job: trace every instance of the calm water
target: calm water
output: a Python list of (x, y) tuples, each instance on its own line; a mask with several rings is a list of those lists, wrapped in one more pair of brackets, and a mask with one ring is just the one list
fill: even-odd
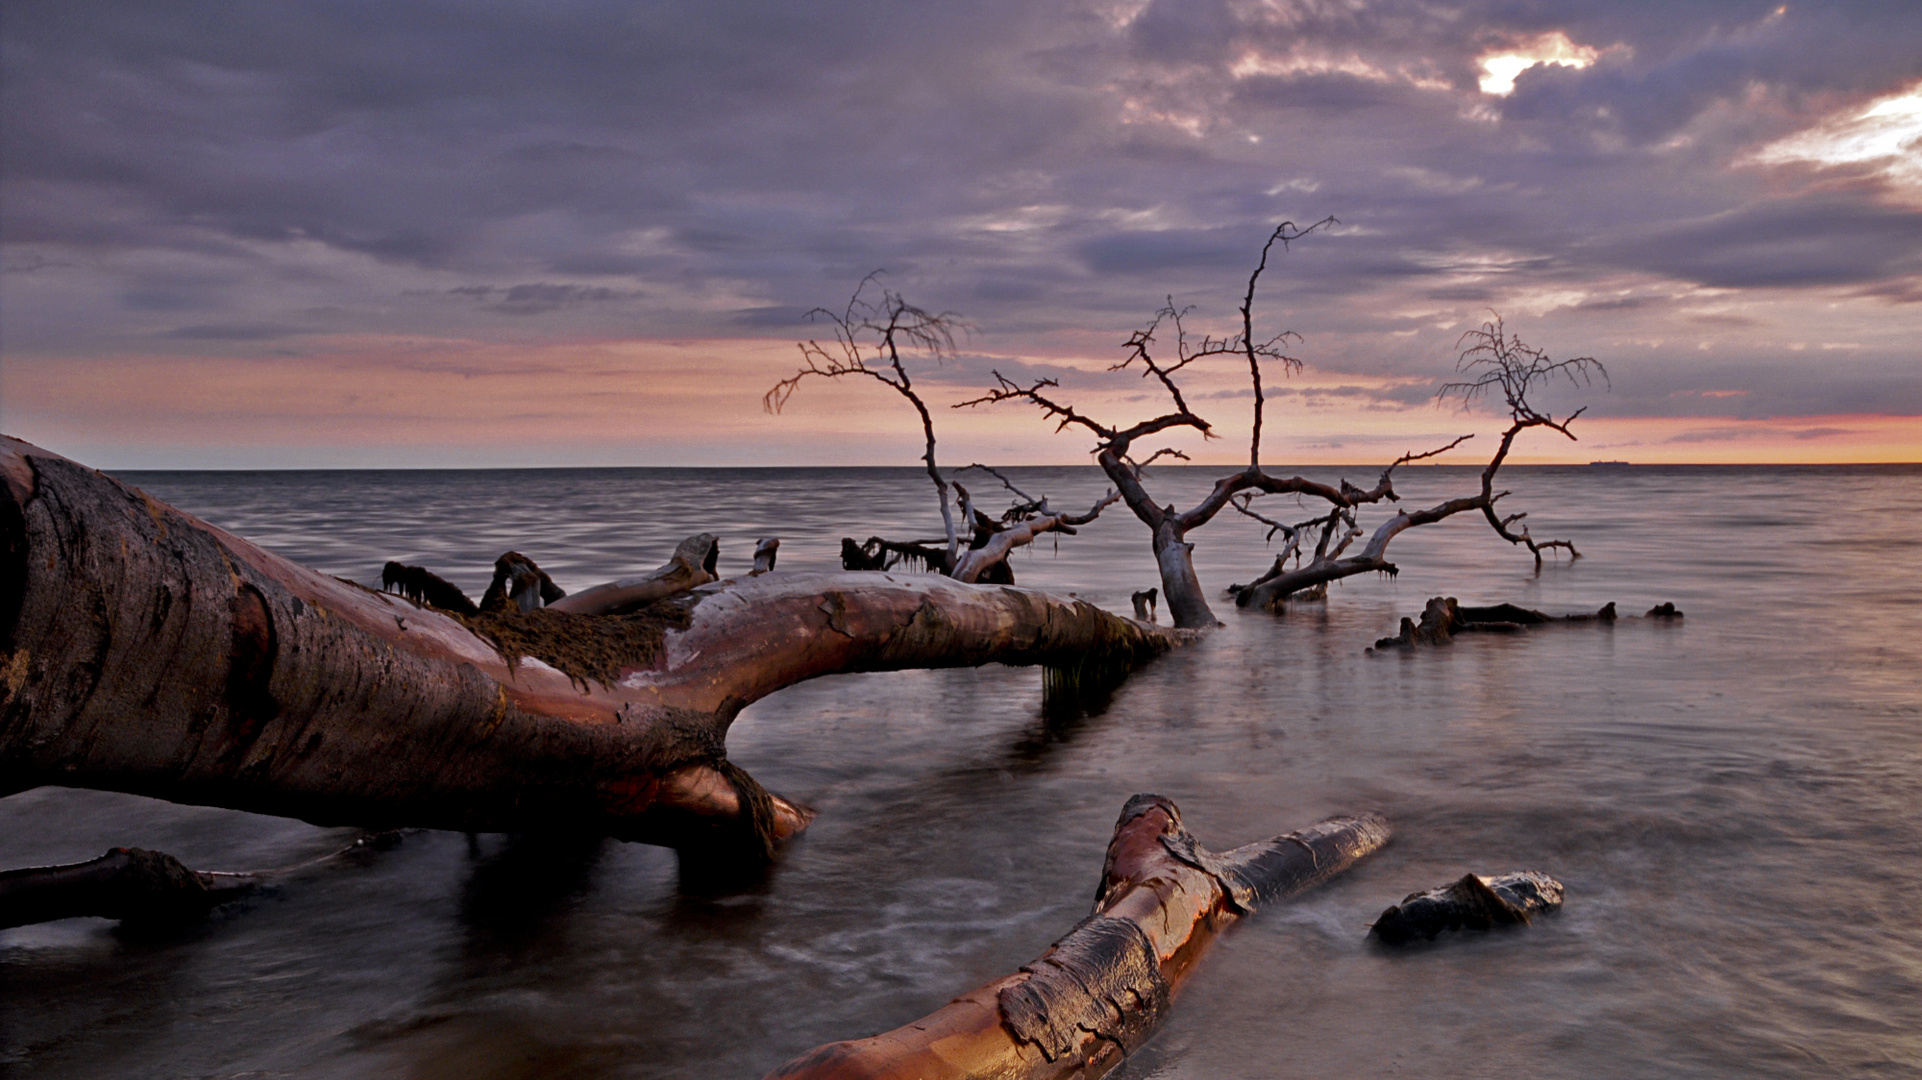
[[(1217, 606), (1226, 628), (1135, 675), (1105, 715), (1062, 725), (1039, 718), (1039, 672), (1013, 669), (834, 677), (792, 688), (752, 707), (733, 725), (731, 755), (769, 787), (817, 806), (821, 818), (756, 891), (719, 897), (683, 890), (669, 851), (589, 840), (415, 832), (398, 847), (311, 871), (173, 938), (139, 940), (92, 919), (0, 932), (0, 1069), (15, 1077), (754, 1077), (807, 1047), (897, 1026), (1030, 959), (1085, 913), (1115, 813), (1133, 791), (1171, 795), (1203, 841), (1226, 847), (1352, 808), (1384, 811), (1399, 829), (1391, 847), (1331, 886), (1234, 928), (1194, 976), (1163, 1033), (1119, 1074), (1133, 1078), (1432, 1076), (1916, 1076), (1922, 1065), (1922, 468), (1517, 469), (1506, 475), (1539, 535), (1569, 535), (1590, 557), (1544, 571), (1465, 518), (1398, 538), (1399, 579), (1356, 578), (1282, 619)], [(683, 534), (724, 533), (723, 571), (742, 572), (756, 536), (782, 536), (781, 568), (831, 568), (842, 534), (933, 535), (939, 520), (913, 470), (565, 470), (559, 472), (143, 474), (128, 477), (155, 495), (326, 572), (371, 581), (387, 557), (430, 564), (478, 595), (495, 554), (524, 550), (570, 589), (658, 565)], [(158, 847), (202, 868), (272, 867), (331, 850), (352, 834), (247, 814), (44, 788), (0, 801), (0, 867), (91, 858), (113, 844)], [(1468, 935), (1393, 954), (1365, 943), (1363, 929), (1387, 903), (1466, 872), (1549, 871), (1568, 884), (1566, 910), (1522, 932)], [(1570, 611), (1676, 601), (1686, 622), (1554, 629), (1401, 656), (1366, 656), (1362, 648), (1436, 593)], [(1155, 580), (1144, 529), (1117, 507), (1077, 536), (1018, 558), (1021, 583), (1084, 595), (1115, 610)], [(1225, 518), (1197, 534), (1197, 563), (1211, 591), (1257, 574), (1270, 560), (1253, 523)], [(1070, 506), (1103, 489), (1093, 470), (1030, 469), (1018, 479)], [(1473, 490), (1465, 471), (1410, 469), (1401, 486), (1411, 505)], [(1191, 501), (1212, 473), (1168, 468), (1155, 474), (1165, 500)]]

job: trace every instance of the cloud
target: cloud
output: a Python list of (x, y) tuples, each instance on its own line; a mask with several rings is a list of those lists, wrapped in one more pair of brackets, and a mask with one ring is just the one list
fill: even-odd
[[(529, 343), (579, 337), (797, 336), (799, 312), (834, 302), (875, 268), (917, 303), (966, 315), (978, 354), (1081, 377), (1059, 358), (1105, 355), (1171, 294), (1212, 328), (1230, 327), (1262, 240), (1278, 219), (1343, 221), (1273, 260), (1256, 299), (1264, 326), (1301, 330), (1308, 359), (1353, 386), (1442, 375), (1459, 329), (1497, 307), (1559, 351), (1634, 356), (1607, 409), (1773, 410), (1786, 400), (1914, 409), (1912, 340), (1922, 339), (1922, 208), (1895, 197), (1922, 39), (1922, 7), (1867, 2), (1790, 6), (1729, 0), (1692, 4), (1421, 2), (965, 0), (907, 10), (873, 1), (583, 3), (477, 9), (445, 0), (381, 7), (331, 0), (289, 6), (75, 1), (9, 9), (0, 56), (0, 204), (8, 351), (47, 357), (198, 342), (235, 351), (297, 333), (492, 335), (508, 324)], [(1823, 370), (1783, 362), (1778, 341), (1859, 343), (1851, 363)], [(1699, 344), (1743, 362), (1697, 381)], [(1742, 398), (1670, 397), (1680, 389), (1746, 390)]]
[(644, 295), (637, 291), (617, 291), (606, 287), (559, 283), (538, 282), (505, 286), (460, 286), (448, 290), (449, 295), (471, 297), (481, 301), (488, 310), (514, 315), (544, 314), (585, 304), (629, 299)]
[(1681, 432), (1662, 440), (1670, 444), (1716, 443), (1730, 441), (1774, 441), (1785, 439), (1804, 441), (1828, 439), (1855, 434), (1847, 429), (1832, 427), (1819, 427), (1801, 428), (1758, 425), (1754, 426), (1701, 428)]

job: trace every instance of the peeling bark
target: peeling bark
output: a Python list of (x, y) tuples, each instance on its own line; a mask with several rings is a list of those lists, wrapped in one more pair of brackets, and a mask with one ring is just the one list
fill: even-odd
[(1182, 639), (1071, 599), (912, 574), (775, 574), (703, 585), (620, 616), (582, 615), (569, 602), (625, 609), (645, 590), (711, 573), (712, 537), (695, 537), (654, 577), (577, 594), (547, 608), (462, 618), (308, 570), (58, 455), (0, 436), (0, 793), (49, 784), (105, 789), (365, 828), (416, 826), (484, 832), (560, 826), (677, 847), (760, 853), (804, 827), (811, 812), (766, 790), (725, 758), (725, 732), (743, 707), (795, 682), (830, 673), (981, 664), (1072, 665), (1095, 655), (1144, 662)]
[(1183, 827), (1175, 804), (1158, 796), (1137, 794), (1124, 808), (1110, 844), (1092, 915), (1019, 972), (967, 993), (923, 1019), (875, 1037), (821, 1046), (769, 1074), (769, 1080), (1027, 1080), (1098, 1077), (1108, 1072), (1151, 1037), (1168, 1012), (1172, 997), (1216, 936), (1239, 917), (1326, 880), (1383, 845), (1390, 835), (1386, 822), (1374, 815), (1332, 819), (1306, 829), (1217, 854), (1202, 848)]

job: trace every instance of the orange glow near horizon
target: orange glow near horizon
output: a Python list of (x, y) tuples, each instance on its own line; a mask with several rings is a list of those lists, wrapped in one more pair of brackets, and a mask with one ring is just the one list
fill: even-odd
[[(873, 382), (807, 382), (780, 417), (762, 411), (761, 394), (796, 364), (792, 343), (762, 339), (494, 344), (456, 338), (328, 338), (326, 351), (300, 357), (131, 356), (10, 362), (0, 379), (0, 430), (104, 468), (173, 468), (614, 465), (914, 465), (922, 447), (913, 410)], [(1922, 417), (1851, 415), (1731, 419), (1715, 417), (1585, 417), (1576, 424), (1577, 443), (1543, 430), (1524, 435), (1510, 460), (1524, 463), (1825, 463), (1922, 462)], [(1267, 410), (1264, 460), (1280, 464), (1367, 464), (1476, 432), (1475, 438), (1440, 461), (1462, 465), (1484, 460), (1502, 426), (1498, 417), (1423, 406), (1398, 406), (1335, 392), (1371, 381), (1310, 371), (1273, 390)], [(1074, 431), (1062, 433), (1022, 406), (952, 411), (940, 407), (974, 388), (930, 381), (921, 384), (937, 415), (943, 463), (1083, 464), (1089, 440)], [(1248, 399), (1238, 377), (1227, 371), (1196, 381), (1190, 396), (1223, 434), (1211, 441), (1180, 432), (1165, 440), (1208, 466), (1245, 462)], [(1069, 388), (1068, 398), (1097, 416), (1129, 416), (1160, 407), (1140, 385), (1102, 392)]]

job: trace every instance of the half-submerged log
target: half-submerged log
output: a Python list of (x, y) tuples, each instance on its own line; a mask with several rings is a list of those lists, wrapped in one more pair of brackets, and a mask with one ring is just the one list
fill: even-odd
[(1372, 648), (1381, 650), (1446, 644), (1461, 633), (1519, 633), (1536, 626), (1560, 623), (1583, 623), (1612, 624), (1618, 621), (1617, 605), (1612, 601), (1596, 611), (1555, 616), (1507, 603), (1482, 607), (1462, 606), (1454, 597), (1434, 597), (1427, 602), (1419, 622), (1406, 617), (1402, 618), (1397, 636), (1379, 638)]
[(0, 929), (86, 915), (150, 925), (177, 923), (200, 918), (217, 906), (241, 898), (259, 886), (261, 879), (255, 874), (194, 871), (166, 853), (136, 848), (116, 847), (97, 859), (81, 863), (0, 871)]
[(1471, 929), (1485, 931), (1497, 926), (1529, 924), (1535, 914), (1561, 908), (1565, 889), (1560, 882), (1540, 872), (1522, 871), (1491, 878), (1470, 873), (1448, 886), (1411, 894), (1400, 903), (1387, 908), (1370, 929), (1371, 935), (1392, 946), (1418, 938), (1430, 941), (1445, 930)]
[(1390, 836), (1386, 821), (1373, 815), (1333, 818), (1306, 829), (1217, 854), (1202, 848), (1183, 827), (1175, 804), (1158, 795), (1136, 795), (1125, 804), (1108, 851), (1092, 914), (1036, 960), (913, 1023), (875, 1037), (821, 1046), (771, 1073), (768, 1080), (1015, 1080), (1100, 1077), (1148, 1040), (1166, 1016), (1173, 996), (1214, 938), (1239, 917), (1326, 880), (1382, 846)]
[[(1096, 656), (1145, 662), (1183, 639), (1070, 598), (920, 575), (782, 573), (704, 585), (618, 616), (566, 610), (591, 588), (543, 609), (459, 617), (312, 571), (174, 509), (104, 475), (25, 443), (0, 437), (0, 795), (48, 784), (104, 789), (370, 829), (412, 826), (473, 831), (576, 829), (692, 850), (765, 855), (810, 820), (806, 808), (771, 794), (726, 758), (725, 733), (742, 708), (784, 687), (822, 674), (990, 664), (1062, 666)], [(711, 575), (712, 538), (695, 538), (655, 578)]]

